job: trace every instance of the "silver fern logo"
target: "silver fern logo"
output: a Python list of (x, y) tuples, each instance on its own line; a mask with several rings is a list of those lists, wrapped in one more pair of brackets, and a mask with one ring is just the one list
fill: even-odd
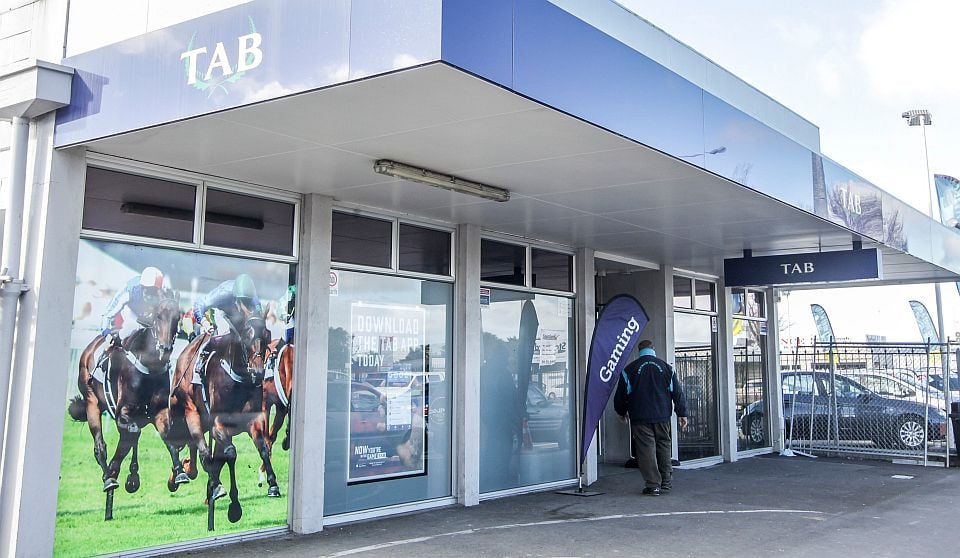
[(244, 77), (247, 72), (258, 67), (263, 62), (262, 37), (257, 31), (253, 19), (248, 17), (250, 33), (237, 37), (237, 50), (232, 62), (224, 42), (217, 42), (212, 53), (208, 57), (208, 47), (195, 48), (197, 33), (193, 34), (185, 52), (181, 53), (180, 58), (183, 62), (186, 75), (186, 84), (200, 91), (206, 91), (208, 99), (218, 91), (229, 95), (229, 86)]

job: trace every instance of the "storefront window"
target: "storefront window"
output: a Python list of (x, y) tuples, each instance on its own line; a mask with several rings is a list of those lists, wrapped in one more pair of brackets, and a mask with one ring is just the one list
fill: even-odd
[(294, 226), (294, 204), (242, 194), (213, 189), (208, 189), (206, 193), (203, 241), (205, 245), (240, 249), (288, 256), (293, 254)]
[(452, 332), (452, 285), (447, 283), (334, 269), (337, 288), (330, 294), (325, 487), (325, 514), (330, 515), (442, 497), (451, 496), (451, 422), (450, 409), (452, 380), (449, 367)]
[(193, 242), (197, 185), (132, 174), (90, 166), (87, 170), (84, 198), (82, 225), (85, 230), (127, 234), (145, 237), (186, 242)]
[(331, 259), (335, 262), (385, 268), (391, 268), (392, 262), (393, 221), (334, 211), (333, 214)]
[(675, 276), (673, 279), (673, 306), (677, 308), (691, 309), (693, 307), (691, 295), (692, 295), (692, 279), (685, 277), (681, 277)]
[(688, 426), (678, 432), (678, 454), (681, 461), (720, 455), (718, 394), (715, 360), (715, 335), (713, 325), (717, 316), (679, 312), (674, 313), (675, 359), (675, 369), (685, 396), (688, 415)]
[(492, 289), (489, 304), (482, 305), (481, 316), (483, 329), (480, 406), (480, 490), (484, 493), (569, 479), (576, 477), (575, 436), (576, 413), (575, 357), (573, 353), (574, 317), (572, 309), (573, 300), (565, 297)]
[(481, 240), (481, 280), (486, 281), (521, 286), (525, 285), (526, 269), (526, 246), (507, 243), (486, 239)]
[[(292, 329), (294, 306), (294, 265), (118, 243), (81, 240), (77, 268), (70, 364), (64, 368), (70, 387), (63, 439), (54, 555), (61, 556), (91, 556), (287, 524), (289, 455), (283, 418), (290, 400), (294, 352)], [(214, 532), (207, 531), (208, 480), (220, 478), (215, 495)], [(204, 471), (198, 464), (211, 454), (221, 467)], [(189, 432), (186, 421), (197, 421), (203, 432)], [(252, 424), (276, 424), (263, 435)], [(210, 432), (215, 423), (222, 425), (212, 446)], [(263, 449), (277, 441), (268, 459), (262, 459)], [(235, 472), (238, 498), (229, 497)]]
[[(742, 451), (757, 448), (769, 447), (770, 443), (767, 406), (770, 404), (764, 379), (767, 363), (766, 337), (767, 333), (766, 319), (757, 316), (764, 315), (764, 293), (760, 291), (740, 291), (733, 294), (732, 308), (734, 312), (733, 321), (734, 357), (736, 392), (736, 408), (739, 428), (738, 451)], [(738, 306), (738, 301), (745, 303)]]

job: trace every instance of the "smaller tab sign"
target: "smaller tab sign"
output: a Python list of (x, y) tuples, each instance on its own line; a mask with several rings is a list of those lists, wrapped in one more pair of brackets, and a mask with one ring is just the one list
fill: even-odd
[(881, 278), (880, 252), (876, 249), (855, 249), (855, 250), (749, 257), (724, 260), (724, 279), (727, 287), (748, 286), (766, 286), (805, 283), (838, 282)]

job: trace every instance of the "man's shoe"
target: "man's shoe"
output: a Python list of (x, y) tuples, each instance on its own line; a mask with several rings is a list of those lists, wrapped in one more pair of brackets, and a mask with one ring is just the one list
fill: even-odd
[(648, 487), (643, 489), (642, 494), (650, 496), (661, 496), (661, 488), (657, 487)]
[(660, 489), (662, 493), (667, 493), (668, 491), (669, 493), (672, 488), (672, 483), (664, 483), (663, 485), (662, 483)]

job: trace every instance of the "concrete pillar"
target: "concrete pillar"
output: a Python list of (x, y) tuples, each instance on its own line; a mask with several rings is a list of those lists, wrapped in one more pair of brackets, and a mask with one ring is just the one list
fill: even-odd
[(0, 506), (0, 556), (47, 556), (52, 555), (66, 395), (64, 370), (69, 362), (69, 347), (85, 173), (84, 150), (52, 151), (55, 115), (50, 112), (32, 123), (29, 143), (23, 260), (23, 277), (30, 289), (21, 299), (13, 361)]
[(724, 460), (730, 462), (737, 461), (738, 429), (736, 411), (736, 395), (732, 317), (730, 304), (731, 290), (725, 287), (721, 279), (717, 285), (718, 298), (717, 304), (719, 328), (718, 337), (718, 386), (717, 390), (720, 410), (721, 450)]
[(482, 326), (479, 295), (480, 287), (480, 256), (481, 234), (480, 227), (475, 225), (461, 225), (457, 231), (457, 248), (454, 314), (454, 432), (455, 464), (454, 473), (455, 495), (459, 503), (465, 506), (472, 506), (479, 503), (480, 485), (480, 378)]
[(330, 261), (332, 233), (332, 198), (312, 194), (304, 197), (300, 243), (300, 262), (298, 272), (296, 352), (291, 422), (291, 483), (289, 524), (294, 532), (304, 534), (320, 531), (323, 527), (326, 426), (326, 414), (316, 410), (326, 408), (328, 367), (328, 329)]
[[(596, 321), (596, 302), (594, 253), (592, 249), (583, 248), (578, 250), (575, 256), (575, 283), (577, 291), (576, 306), (576, 348), (577, 354), (576, 365), (576, 401), (578, 417), (576, 434), (578, 441), (582, 433), (581, 426), (584, 414), (583, 399), (584, 388), (586, 379), (590, 345)], [(597, 445), (599, 436), (594, 436), (588, 450), (583, 472), (588, 485), (596, 481), (598, 477), (597, 464)]]

